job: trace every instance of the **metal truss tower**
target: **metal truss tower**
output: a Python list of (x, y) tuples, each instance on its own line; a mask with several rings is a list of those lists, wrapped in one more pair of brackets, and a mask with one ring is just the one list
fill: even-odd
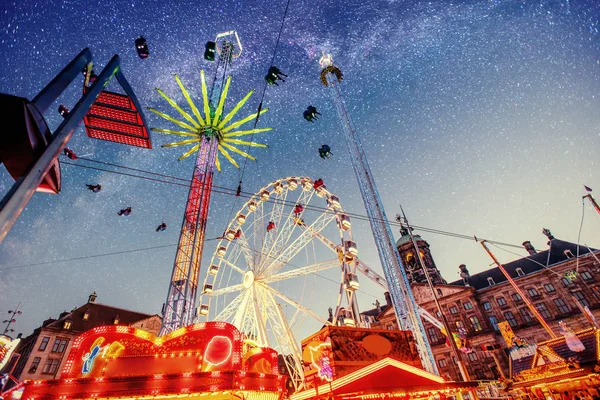
[(407, 329), (412, 331), (417, 344), (423, 366), (428, 371), (439, 375), (433, 354), (425, 332), (423, 324), (418, 313), (418, 308), (398, 252), (387, 217), (365, 154), (358, 135), (346, 107), (339, 84), (343, 78), (341, 70), (334, 65), (331, 55), (325, 55), (319, 60), (322, 69), (320, 78), (323, 85), (330, 88), (337, 111), (341, 121), (346, 143), (369, 220), (397, 318), (401, 329)]
[[(207, 88), (204, 71), (201, 71), (203, 106), (202, 112), (198, 109), (178, 76), (175, 78), (187, 102), (192, 114), (184, 110), (172, 99), (159, 89), (156, 90), (184, 119), (179, 120), (152, 108), (148, 109), (185, 130), (176, 130), (153, 128), (152, 131), (187, 137), (183, 141), (162, 145), (166, 147), (193, 145), (178, 160), (186, 158), (198, 151), (193, 172), (175, 259), (169, 286), (167, 299), (163, 307), (163, 322), (160, 335), (164, 335), (193, 323), (197, 315), (195, 307), (198, 289), (199, 277), (207, 220), (215, 167), (220, 171), (219, 152), (229, 161), (239, 168), (227, 149), (250, 159), (255, 158), (234, 146), (238, 145), (260, 147), (266, 147), (266, 145), (240, 140), (236, 137), (271, 130), (268, 128), (233, 131), (237, 127), (255, 119), (257, 113), (233, 123), (229, 122), (249, 98), (253, 92), (248, 93), (228, 114), (224, 113), (225, 102), (231, 79), (229, 72), (232, 59), (240, 56), (242, 49), (241, 44), (235, 30), (218, 34), (214, 42), (209, 42), (215, 46), (219, 56), (210, 92)], [(268, 111), (264, 109), (260, 113)]]

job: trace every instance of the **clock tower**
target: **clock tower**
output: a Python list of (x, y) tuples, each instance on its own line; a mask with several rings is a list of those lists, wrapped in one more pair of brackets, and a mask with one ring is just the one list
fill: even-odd
[[(400, 228), (401, 238), (396, 243), (397, 247), (409, 280), (412, 283), (427, 283), (427, 279), (421, 266), (408, 230), (404, 225)], [(447, 283), (437, 268), (433, 259), (429, 248), (429, 244), (418, 235), (413, 235), (425, 266), (434, 285), (439, 284), (447, 284)]]

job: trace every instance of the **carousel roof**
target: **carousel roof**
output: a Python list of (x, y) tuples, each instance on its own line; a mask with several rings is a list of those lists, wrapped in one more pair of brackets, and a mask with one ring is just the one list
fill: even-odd
[(355, 393), (365, 394), (374, 393), (401, 393), (434, 391), (477, 386), (477, 382), (461, 382), (445, 381), (443, 378), (407, 364), (390, 358), (386, 358), (356, 371), (315, 388), (296, 393), (290, 396), (290, 400), (301, 400), (315, 398), (319, 395), (332, 394), (336, 396)]

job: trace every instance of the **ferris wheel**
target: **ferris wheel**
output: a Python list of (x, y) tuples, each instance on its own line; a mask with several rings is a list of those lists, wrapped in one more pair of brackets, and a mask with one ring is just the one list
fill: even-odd
[[(300, 347), (291, 330), (313, 320), (317, 330), (323, 325), (359, 326), (359, 316), (355, 292), (359, 287), (357, 276), (357, 248), (352, 238), (350, 218), (343, 210), (338, 197), (328, 191), (321, 179), (314, 181), (307, 177), (287, 177), (270, 183), (248, 199), (233, 219), (216, 247), (202, 287), (199, 310), (200, 319), (230, 322), (259, 346), (268, 346), (282, 354), (292, 381), (297, 389), (302, 385), (303, 378)], [(330, 307), (329, 319), (310, 308), (319, 306), (319, 301)]]

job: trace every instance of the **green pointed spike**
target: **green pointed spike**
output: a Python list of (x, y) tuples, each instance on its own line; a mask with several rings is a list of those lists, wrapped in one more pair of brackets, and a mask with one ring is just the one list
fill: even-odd
[(186, 129), (190, 130), (190, 132), (196, 132), (197, 130), (196, 128), (185, 123), (181, 121), (177, 120), (170, 116), (152, 108), (146, 108), (150, 111), (173, 123)]
[(188, 157), (193, 153), (199, 149), (200, 145), (201, 144), (198, 144), (194, 146), (180, 157), (178, 158), (179, 162)]
[(247, 153), (236, 148), (235, 147), (223, 142), (224, 143), (221, 143), (222, 146), (229, 149), (230, 150), (247, 158), (252, 160), (256, 160), (256, 158), (252, 156)]
[(229, 131), (254, 119), (257, 117), (257, 114), (260, 115), (268, 111), (268, 108), (260, 110), (260, 113), (257, 113), (251, 115), (245, 118), (230, 125), (226, 128), (221, 131), (224, 133), (229, 132)]
[(156, 128), (151, 128), (152, 131), (161, 133), (177, 135), (181, 136), (198, 137), (198, 134), (181, 131), (178, 131), (166, 129)]
[(226, 123), (233, 117), (246, 102), (251, 96), (254, 92), (254, 90), (251, 90), (235, 107), (231, 110), (219, 124), (218, 127), (219, 129), (223, 128)]
[(267, 148), (268, 146), (269, 145), (254, 142), (250, 142), (241, 140), (225, 138), (223, 141), (225, 143), (230, 143), (254, 147), (258, 147)]
[(194, 138), (196, 139), (191, 139), (178, 142), (168, 143), (169, 144), (164, 144), (160, 147), (166, 148), (171, 147), (175, 147), (189, 144), (193, 143), (197, 143), (202, 139), (198, 138)]
[(225, 86), (220, 98), (219, 102), (213, 121), (213, 125), (216, 125), (222, 113), (224, 105), (228, 92), (231, 81), (231, 77), (230, 75), (227, 79)]
[(200, 128), (200, 125), (184, 110), (173, 100), (168, 96), (161, 90), (161, 89), (157, 88), (155, 90), (164, 98), (165, 98), (170, 105), (174, 108), (189, 122), (193, 124), (196, 128)]
[(204, 119), (202, 117), (198, 109), (191, 98), (188, 92), (181, 81), (178, 75), (176, 74), (175, 73), (175, 78), (184, 96), (197, 119), (200, 124), (201, 125), (205, 125)]
[(204, 70), (201, 70), (201, 82), (202, 92), (204, 107), (204, 111), (206, 119), (206, 125), (211, 125), (211, 119), (209, 101), (207, 92), (207, 88), (205, 79), (205, 75)]
[(240, 167), (224, 148), (219, 144), (218, 147), (219, 151), (237, 168), (239, 169)]
[(233, 137), (242, 136), (252, 134), (269, 131), (273, 129), (271, 128), (260, 128), (258, 129), (254, 129), (241, 131), (237, 131), (231, 132), (224, 134), (224, 137), (228, 137), (226, 138)]

